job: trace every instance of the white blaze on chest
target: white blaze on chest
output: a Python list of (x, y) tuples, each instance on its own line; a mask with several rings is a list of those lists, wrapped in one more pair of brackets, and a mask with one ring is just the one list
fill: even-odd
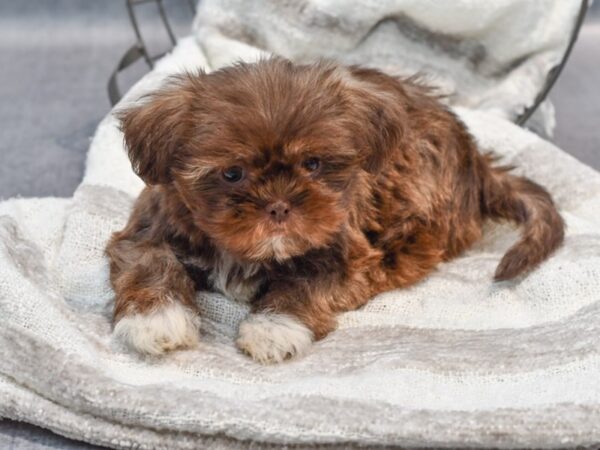
[(208, 279), (214, 289), (235, 300), (245, 302), (250, 301), (256, 294), (260, 286), (261, 279), (255, 276), (260, 268), (258, 264), (240, 264), (228, 254), (221, 253), (216, 260), (214, 266), (209, 269), (209, 274)]

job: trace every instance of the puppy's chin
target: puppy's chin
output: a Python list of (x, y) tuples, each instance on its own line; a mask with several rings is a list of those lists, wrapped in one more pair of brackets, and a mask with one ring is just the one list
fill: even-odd
[(332, 243), (339, 231), (338, 227), (333, 227), (331, 223), (326, 226), (316, 225), (307, 229), (303, 228), (297, 229), (286, 227), (281, 228), (257, 225), (253, 230), (249, 230), (247, 225), (238, 229), (227, 227), (227, 233), (213, 233), (212, 237), (219, 248), (223, 249), (238, 259), (259, 263), (284, 262), (289, 259), (303, 255), (315, 249), (325, 248)]
[(312, 249), (313, 245), (304, 239), (300, 239), (281, 233), (276, 233), (254, 240), (247, 240), (241, 245), (237, 245), (231, 242), (224, 243), (223, 247), (233, 254), (241, 259), (256, 262), (283, 262), (291, 258), (303, 255)]
[(252, 249), (248, 253), (248, 258), (257, 261), (267, 261), (274, 260), (280, 262), (282, 262), (292, 257), (300, 255), (304, 253), (294, 241), (293, 239), (281, 234), (275, 234), (256, 243)]

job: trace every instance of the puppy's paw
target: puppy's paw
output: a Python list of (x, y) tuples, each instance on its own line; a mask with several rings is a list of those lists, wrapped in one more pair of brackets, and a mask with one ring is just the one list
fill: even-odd
[(194, 347), (198, 342), (200, 319), (197, 313), (177, 302), (173, 301), (147, 314), (124, 315), (116, 324), (114, 328), (115, 337), (125, 343), (131, 348), (141, 353), (153, 355), (159, 355), (165, 352), (177, 349)]
[(298, 319), (291, 315), (271, 313), (261, 313), (259, 314), (252, 314), (240, 324), (237, 346), (255, 360), (263, 364), (278, 363), (294, 356), (303, 354), (310, 346), (314, 338), (312, 331)]

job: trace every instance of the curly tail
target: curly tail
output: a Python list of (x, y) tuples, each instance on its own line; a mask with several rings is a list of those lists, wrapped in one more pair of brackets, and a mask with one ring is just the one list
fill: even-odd
[[(522, 226), (522, 232), (521, 239), (509, 249), (503, 257), (496, 270), (494, 279), (498, 281), (511, 279), (532, 269), (548, 257), (563, 242), (565, 224), (557, 210), (549, 193), (541, 186), (526, 178), (512, 175), (507, 172), (512, 168), (504, 167), (493, 168), (488, 166), (482, 181), (482, 211), (484, 215), (494, 220), (505, 219), (513, 221)], [(490, 157), (487, 162), (492, 162)]]

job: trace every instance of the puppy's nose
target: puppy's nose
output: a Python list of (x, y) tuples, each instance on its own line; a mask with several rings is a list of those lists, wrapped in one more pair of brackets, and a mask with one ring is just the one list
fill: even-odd
[(290, 211), (290, 206), (288, 202), (282, 201), (277, 201), (268, 205), (266, 209), (267, 212), (270, 216), (272, 220), (278, 223), (282, 223), (286, 220), (288, 216)]

